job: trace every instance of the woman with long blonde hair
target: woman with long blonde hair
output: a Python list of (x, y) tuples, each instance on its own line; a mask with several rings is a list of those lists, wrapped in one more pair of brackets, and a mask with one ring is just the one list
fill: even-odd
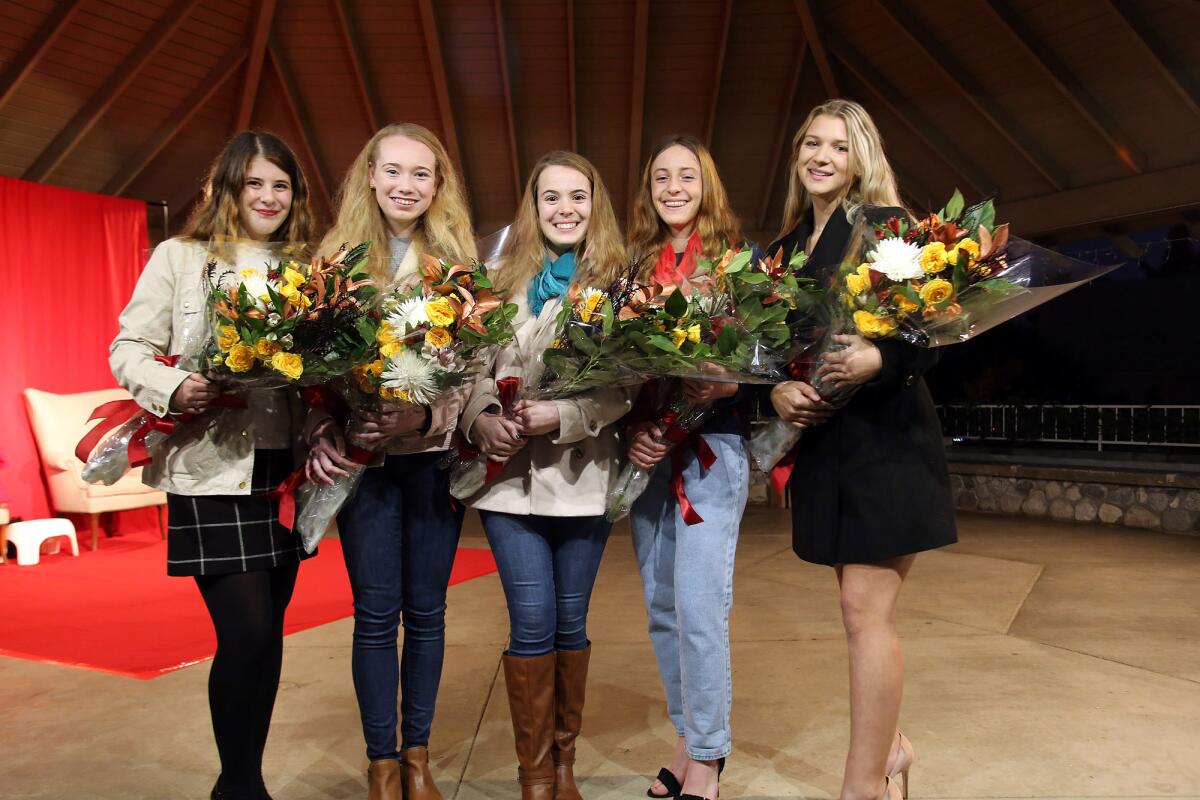
[[(357, 491), (338, 517), (339, 533), (354, 596), (355, 616), (352, 670), (367, 748), (369, 800), (442, 800), (429, 769), (428, 745), (444, 657), (446, 593), (463, 520), (463, 510), (450, 499), (447, 472), (438, 466), (454, 435), (465, 391), (443, 393), (432, 406), (410, 405), (353, 413), (355, 443), (386, 454), (381, 463), (366, 470)], [(476, 257), (468, 208), (457, 172), (441, 142), (428, 130), (411, 122), (385, 126), (369, 140), (347, 172), (339, 193), (337, 221), (322, 245), (327, 254), (344, 244), (371, 243), (368, 268), (381, 287), (405, 286), (417, 281), (420, 254), (460, 261)], [(355, 465), (346, 455), (344, 427), (324, 411), (314, 410), (309, 419), (311, 449), (307, 465), (310, 479), (329, 483)], [(398, 627), (402, 620), (405, 632), (402, 659), (397, 658)], [(397, 749), (397, 693), (400, 697), (400, 745)]]
[(502, 249), (496, 284), (518, 306), (516, 339), (500, 351), (491, 374), (475, 385), (459, 426), (490, 460), (505, 464), (502, 473), (467, 501), (479, 511), (504, 587), (510, 619), (510, 639), (503, 660), (523, 800), (580, 800), (573, 773), (575, 742), (581, 727), (590, 650), (586, 622), (589, 599), (611, 525), (604, 518), (606, 496), (617, 474), (618, 440), (615, 422), (629, 410), (631, 391), (623, 388), (600, 388), (569, 399), (548, 401), (521, 400), (505, 417), (498, 387), (518, 376), (551, 344), (559, 309), (572, 284), (606, 289), (621, 272), (625, 258), (612, 205), (597, 169), (578, 154), (556, 151), (543, 156), (533, 168), (508, 239)]
[[(643, 387), (642, 399), (650, 416), (635, 413), (628, 429), (628, 458), (635, 466), (652, 471), (649, 485), (629, 512), (634, 544), (642, 579), (651, 639), (667, 699), (668, 713), (678, 737), (673, 758), (646, 793), (651, 797), (716, 798), (719, 774), (732, 747), (730, 720), (732, 685), (728, 626), (732, 595), (734, 558), (742, 514), (748, 497), (749, 465), (744, 443), (749, 434), (752, 393), (734, 382), (658, 380)], [(737, 247), (743, 237), (708, 148), (691, 136), (674, 136), (661, 141), (653, 150), (641, 175), (629, 236), (630, 247), (642, 263), (642, 280), (663, 286), (666, 291), (695, 275), (698, 259), (718, 260), (727, 247)], [(674, 459), (663, 461), (670, 449), (656, 420), (665, 401), (680, 390), (694, 405), (713, 404), (712, 414), (695, 435), (717, 458), (705, 469), (692, 443), (681, 443)], [(687, 496), (700, 520), (689, 523), (671, 487), (676, 474), (681, 475)]]
[[(939, 421), (922, 376), (937, 360), (937, 351), (890, 339), (873, 342), (857, 335), (833, 337), (844, 348), (827, 356), (820, 375), (834, 385), (861, 386), (845, 406), (834, 412), (811, 384), (800, 380), (780, 384), (771, 391), (771, 402), (779, 415), (805, 431), (796, 448), (791, 490), (794, 551), (805, 561), (832, 566), (838, 581), (850, 663), (850, 744), (840, 796), (846, 800), (906, 797), (913, 749), (898, 729), (904, 669), (895, 623), (898, 594), (917, 552), (956, 542), (953, 508)], [(850, 100), (834, 99), (815, 107), (795, 135), (789, 169), (789, 190), (780, 238), (768, 251), (782, 250), (785, 263), (798, 248), (809, 254), (805, 271), (822, 283), (832, 280), (851, 236), (852, 220), (863, 214), (874, 222), (905, 215), (878, 130), (865, 109)]]

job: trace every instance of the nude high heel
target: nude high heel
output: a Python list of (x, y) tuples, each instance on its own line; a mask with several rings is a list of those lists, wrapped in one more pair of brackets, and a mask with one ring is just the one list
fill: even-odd
[(888, 777), (892, 783), (896, 784), (902, 800), (907, 800), (910, 788), (909, 779), (909, 771), (914, 759), (914, 751), (910, 740), (898, 731), (898, 755), (894, 766)]

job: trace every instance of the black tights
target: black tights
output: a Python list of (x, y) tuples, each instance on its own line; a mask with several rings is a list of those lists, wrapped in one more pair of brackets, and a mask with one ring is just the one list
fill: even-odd
[(217, 648), (210, 672), (208, 690), (213, 727), (221, 764), (220, 787), (225, 798), (262, 798), (267, 796), (262, 779), (262, 761), (281, 671), (284, 612), (291, 598), (297, 577), (298, 563), (267, 570), (211, 576), (197, 576), (196, 581), (213, 622), (217, 638)]

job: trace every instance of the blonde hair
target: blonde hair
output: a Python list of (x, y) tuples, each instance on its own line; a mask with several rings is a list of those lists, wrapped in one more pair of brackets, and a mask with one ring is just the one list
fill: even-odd
[(588, 179), (592, 193), (592, 206), (584, 239), (574, 248), (579, 261), (574, 282), (605, 289), (615, 280), (624, 265), (625, 253), (611, 200), (598, 171), (587, 159), (575, 153), (561, 150), (545, 154), (534, 166), (527, 181), (521, 203), (499, 256), (503, 268), (498, 270), (495, 282), (498, 291), (513, 292), (526, 285), (543, 268), (547, 245), (539, 224), (538, 199), (538, 181), (543, 171), (550, 166), (560, 166), (577, 171)]
[(370, 241), (368, 271), (378, 280), (387, 280), (390, 254), (385, 218), (370, 184), (370, 169), (378, 161), (380, 143), (387, 137), (399, 136), (425, 144), (435, 156), (436, 192), (429, 207), (419, 220), (412, 243), (421, 252), (453, 260), (477, 258), (477, 254), (470, 214), (461, 180), (444, 146), (431, 131), (415, 123), (393, 123), (382, 128), (372, 136), (349, 167), (338, 192), (336, 221), (322, 242), (321, 252), (328, 255), (345, 243), (352, 247), (362, 242)]
[(315, 236), (315, 226), (309, 203), (309, 188), (300, 165), (293, 152), (283, 140), (268, 132), (247, 130), (239, 133), (229, 140), (211, 165), (205, 177), (202, 201), (189, 217), (181, 236), (194, 241), (233, 240), (245, 237), (239, 213), (239, 204), (250, 164), (255, 157), (262, 157), (286, 173), (291, 183), (292, 201), (286, 219), (270, 237), (271, 241), (310, 244)]
[(709, 258), (717, 257), (724, 246), (736, 246), (743, 238), (738, 220), (731, 207), (717, 168), (709, 150), (698, 140), (691, 136), (675, 135), (658, 141), (645, 165), (635, 198), (627, 236), (631, 253), (638, 258), (644, 272), (652, 268), (664, 242), (669, 238), (668, 227), (659, 216), (654, 203), (652, 184), (652, 166), (656, 158), (671, 146), (681, 146), (693, 153), (699, 162), (702, 187), (699, 209), (695, 222), (695, 229), (699, 233), (704, 255)]
[(882, 138), (872, 118), (859, 103), (839, 98), (828, 100), (813, 108), (794, 136), (789, 164), (788, 192), (779, 239), (795, 229), (811, 205), (811, 198), (801, 182), (798, 170), (800, 150), (809, 128), (817, 117), (822, 115), (840, 118), (846, 124), (849, 146), (848, 163), (851, 179), (841, 202), (849, 218), (860, 207), (866, 205), (903, 207), (899, 195), (895, 176), (885, 154)]

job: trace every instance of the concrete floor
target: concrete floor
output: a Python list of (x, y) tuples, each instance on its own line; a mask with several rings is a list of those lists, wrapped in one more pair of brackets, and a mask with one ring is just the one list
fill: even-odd
[[(916, 745), (913, 798), (1200, 798), (1200, 539), (981, 516), (964, 516), (959, 546), (920, 556), (901, 597), (901, 626), (908, 672), (902, 727)], [(746, 516), (738, 559), (733, 620), (735, 750), (722, 782), (722, 798), (836, 797), (847, 740), (846, 661), (832, 572), (801, 563), (790, 554), (787, 512), (755, 506)], [(218, 771), (205, 700), (206, 663), (145, 682), (27, 661), (0, 659), (0, 798), (203, 798)], [(650, 648), (628, 530), (620, 526), (608, 548), (589, 617), (594, 656), (577, 772), (588, 800), (639, 797), (674, 745)], [(508, 627), (499, 580), (492, 575), (451, 588), (447, 662), (432, 743), (435, 775), (447, 799), (517, 798), (510, 728), (499, 658)], [(267, 753), (266, 778), (276, 800), (365, 798), (365, 765), (349, 668), (350, 619), (290, 636), (286, 643), (284, 679)], [(464, 535), (465, 545), (486, 546), (473, 516)]]

